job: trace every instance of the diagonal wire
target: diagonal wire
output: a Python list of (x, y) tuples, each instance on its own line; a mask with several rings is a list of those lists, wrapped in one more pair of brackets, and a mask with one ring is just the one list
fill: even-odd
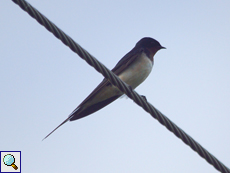
[(80, 45), (75, 42), (67, 35), (37, 10), (24, 0), (11, 0), (18, 5), (32, 17), (35, 19), (48, 30), (52, 33), (74, 52), (76, 53), (90, 65), (103, 75), (105, 78), (109, 79), (112, 84), (116, 86), (130, 98), (136, 103), (149, 113), (163, 125), (189, 146), (195, 151), (203, 158), (212, 165), (218, 170), (223, 173), (230, 173), (230, 169), (227, 167), (216, 158), (191, 137), (164, 115), (152, 105), (148, 103), (146, 99), (139, 95), (126, 84), (122, 81), (113, 73), (102, 64), (95, 58), (91, 55), (84, 49)]

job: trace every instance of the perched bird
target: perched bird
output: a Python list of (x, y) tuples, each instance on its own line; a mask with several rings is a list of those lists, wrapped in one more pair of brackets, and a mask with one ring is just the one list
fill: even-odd
[[(147, 78), (151, 71), (153, 66), (154, 60), (153, 58), (157, 51), (161, 49), (165, 49), (165, 47), (161, 46), (159, 42), (154, 39), (149, 37), (145, 37), (136, 43), (135, 47), (122, 58), (112, 70), (112, 72), (116, 74), (119, 78), (134, 89), (139, 85)], [(124, 94), (118, 88), (113, 85), (105, 78), (92, 92), (74, 111), (70, 114), (66, 120), (65, 120), (44, 138), (45, 139), (50, 135), (62, 125), (68, 121), (73, 121), (82, 118), (91, 114), (101, 109), (109, 104)]]

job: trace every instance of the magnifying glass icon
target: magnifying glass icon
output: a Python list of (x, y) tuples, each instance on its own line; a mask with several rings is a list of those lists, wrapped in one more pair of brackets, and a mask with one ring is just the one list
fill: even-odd
[(16, 171), (18, 168), (14, 163), (15, 163), (15, 159), (13, 155), (9, 154), (8, 154), (4, 156), (3, 160), (4, 164), (8, 166), (12, 166)]

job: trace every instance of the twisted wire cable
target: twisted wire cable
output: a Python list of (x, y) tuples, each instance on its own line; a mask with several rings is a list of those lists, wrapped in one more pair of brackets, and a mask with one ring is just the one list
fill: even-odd
[(24, 0), (11, 0), (18, 5), (32, 17), (35, 19), (48, 30), (52, 33), (74, 52), (76, 53), (90, 65), (93, 67), (106, 78), (114, 85), (116, 86), (137, 104), (143, 108), (143, 109), (149, 113), (170, 131), (173, 133), (185, 143), (189, 146), (195, 151), (210, 164), (214, 166), (218, 170), (223, 173), (230, 173), (230, 169), (227, 167), (216, 158), (191, 137), (164, 115), (146, 100), (146, 98), (139, 95), (130, 87), (118, 78), (118, 77), (91, 55), (84, 49), (55, 25), (37, 10)]

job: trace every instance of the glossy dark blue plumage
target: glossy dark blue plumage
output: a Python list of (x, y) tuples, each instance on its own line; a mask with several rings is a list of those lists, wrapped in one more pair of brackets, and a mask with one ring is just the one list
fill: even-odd
[[(122, 58), (112, 70), (118, 77), (134, 89), (140, 84), (147, 78), (151, 71), (153, 66), (154, 56), (157, 51), (164, 48), (160, 44), (159, 42), (154, 39), (146, 37), (136, 43), (135, 47)], [(123, 94), (118, 88), (114, 86), (106, 79), (104, 79), (91, 93), (69, 116), (69, 117), (44, 138), (46, 138), (62, 125), (68, 121), (73, 121), (82, 118), (91, 114), (97, 111), (106, 106), (118, 98)]]

